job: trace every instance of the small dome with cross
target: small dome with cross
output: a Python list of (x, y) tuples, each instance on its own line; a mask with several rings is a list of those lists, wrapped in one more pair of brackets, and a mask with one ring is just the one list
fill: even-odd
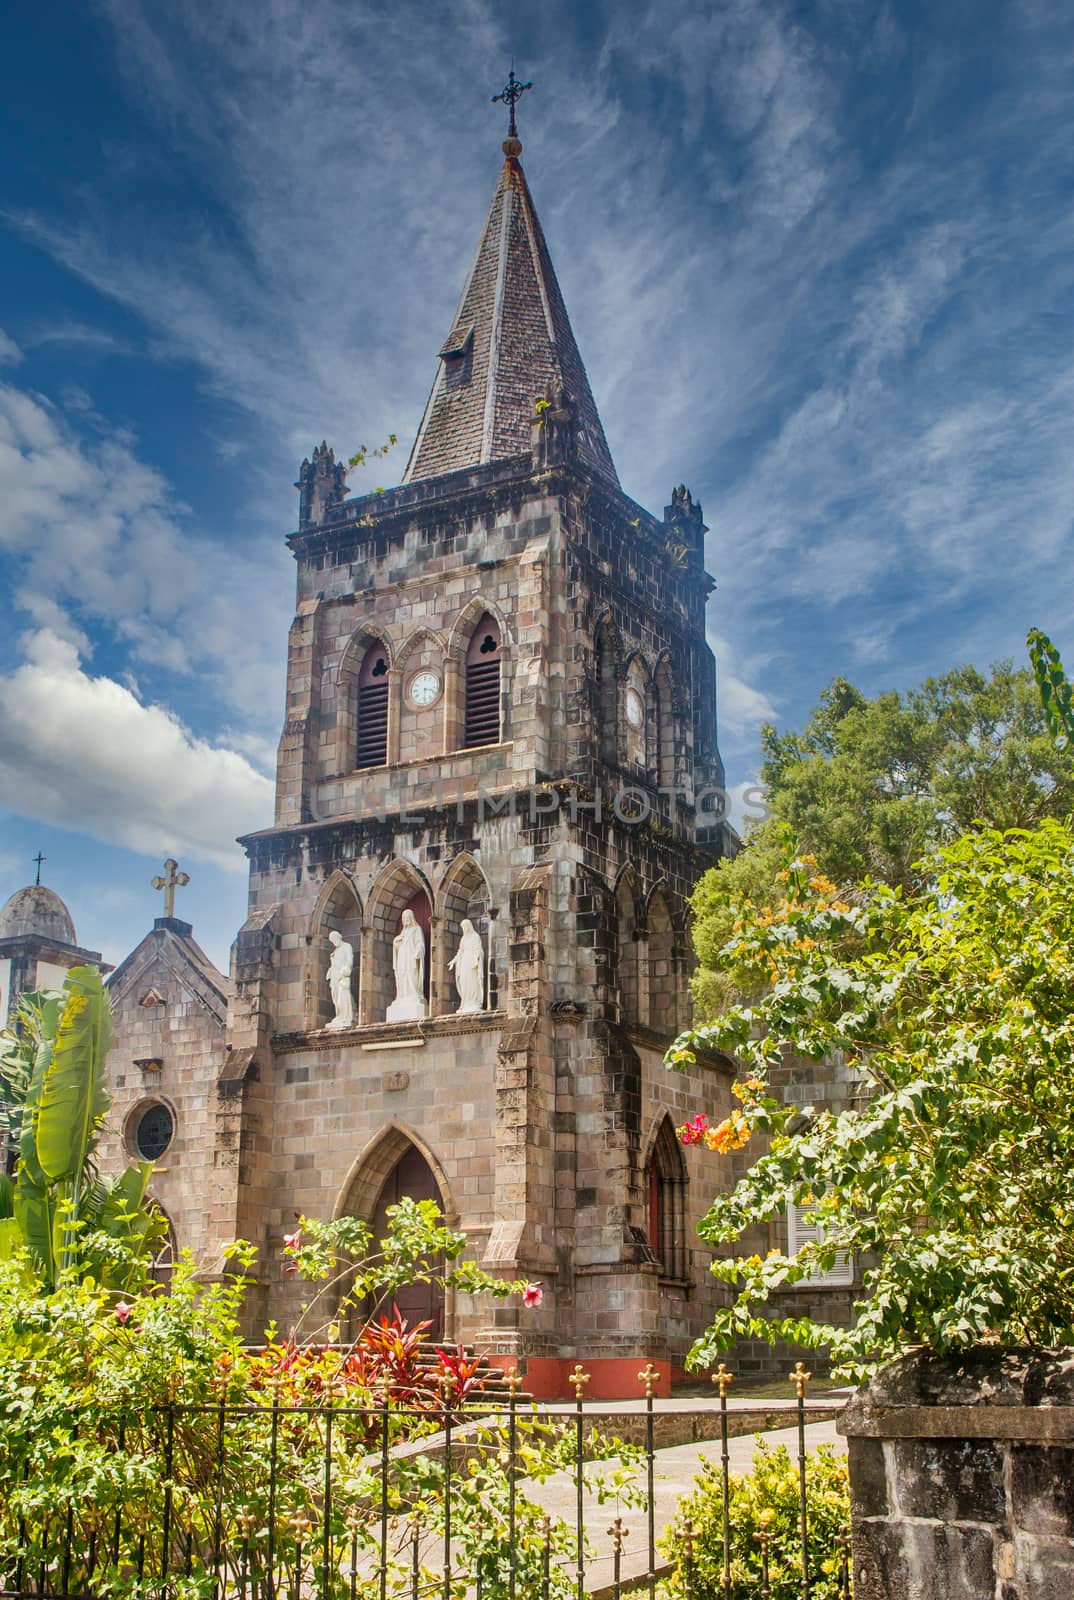
[(35, 937), (73, 946), (77, 945), (75, 929), (69, 910), (56, 892), (44, 885), (38, 884), (25, 887), (15, 892), (0, 910), (0, 939), (23, 937)]

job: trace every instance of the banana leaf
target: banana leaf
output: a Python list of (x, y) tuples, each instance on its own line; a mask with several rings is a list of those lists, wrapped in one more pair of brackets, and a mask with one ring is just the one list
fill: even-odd
[(22, 1243), (22, 1234), (17, 1221), (12, 1217), (0, 1219), (0, 1261), (10, 1260)]
[(111, 1038), (109, 999), (97, 969), (88, 967), (71, 968), (64, 985), (66, 1001), (33, 1111), (32, 1122), (37, 1161), (49, 1181), (78, 1180), (96, 1140), (96, 1132), (111, 1102), (104, 1080), (104, 1065)]
[(12, 1178), (6, 1173), (0, 1173), (0, 1221), (12, 1218), (14, 1214), (14, 1186)]
[[(42, 1039), (34, 1052), (30, 1079), (25, 1098), (20, 1138), (20, 1172), (25, 1172), (30, 1183), (36, 1187), (43, 1188), (47, 1185), (48, 1180), (38, 1161), (34, 1131), (34, 1111), (40, 1096), (46, 1072), (51, 1061), (55, 1037), (50, 1036)], [(59, 1017), (58, 1011), (54, 1021), (58, 1027)]]
[(20, 1231), (22, 1241), (28, 1248), (38, 1264), (46, 1287), (50, 1289), (55, 1286), (56, 1264), (56, 1214), (55, 1195), (47, 1188), (32, 1184), (25, 1173), (21, 1173), (15, 1187), (14, 1218)]
[[(81, 1217), (84, 1226), (85, 1262), (100, 1283), (107, 1287), (124, 1290), (136, 1290), (142, 1286), (157, 1249), (167, 1235), (167, 1223), (159, 1208), (147, 1199), (148, 1187), (154, 1170), (153, 1163), (147, 1162), (129, 1168), (117, 1179), (98, 1179), (83, 1199)], [(113, 1251), (112, 1244), (122, 1247)]]

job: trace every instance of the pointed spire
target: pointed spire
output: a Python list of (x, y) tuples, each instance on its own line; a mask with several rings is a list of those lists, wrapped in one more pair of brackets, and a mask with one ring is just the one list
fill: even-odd
[(572, 404), (575, 458), (615, 484), (619, 482), (520, 162), (521, 143), (514, 128), (514, 103), (526, 87), (514, 81), (513, 75), (503, 97), (511, 112), (511, 126), (504, 148), (506, 158), (448, 338), (439, 352), (440, 365), (403, 481), (421, 479), (529, 452), (535, 403), (549, 392), (565, 394)]

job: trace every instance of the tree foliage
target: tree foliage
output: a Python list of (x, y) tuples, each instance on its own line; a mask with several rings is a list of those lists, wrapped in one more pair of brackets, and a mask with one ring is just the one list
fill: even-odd
[[(675, 1519), (660, 1545), (675, 1567), (659, 1591), (662, 1600), (752, 1600), (766, 1592), (772, 1600), (799, 1600), (802, 1592), (799, 1533), (800, 1487), (798, 1467), (783, 1444), (772, 1447), (760, 1436), (754, 1454), (751, 1473), (730, 1475), (728, 1503), (730, 1587), (724, 1585), (722, 1464), (716, 1459), (705, 1460), (692, 1493), (680, 1500)], [(811, 1600), (841, 1600), (843, 1594), (839, 1540), (851, 1523), (849, 1479), (846, 1458), (824, 1443), (804, 1461), (810, 1547), (815, 1554), (810, 1586)], [(768, 1541), (768, 1591), (762, 1589), (762, 1547), (760, 1535)]]
[[(283, 1591), (338, 1600), (413, 1593), (413, 1524), (422, 1528), (420, 1588), (440, 1593), (444, 1579), (425, 1564), (443, 1549), (449, 1522), (456, 1573), (493, 1600), (538, 1593), (568, 1600), (572, 1584), (564, 1564), (575, 1550), (573, 1528), (545, 1514), (519, 1480), (542, 1478), (572, 1465), (574, 1433), (519, 1408), (513, 1422), (484, 1415), (474, 1363), (461, 1351), (432, 1351), (425, 1336), (392, 1313), (363, 1323), (351, 1339), (341, 1325), (347, 1302), (310, 1307), (328, 1314), (312, 1336), (268, 1329), (262, 1348), (242, 1339), (243, 1310), (256, 1252), (240, 1242), (227, 1251), (229, 1271), (209, 1283), (199, 1280), (189, 1254), (180, 1257), (167, 1294), (156, 1284), (126, 1302), (89, 1275), (61, 1269), (54, 1288), (26, 1275), (17, 1256), (0, 1263), (0, 1586), (11, 1588), (14, 1574), (62, 1573), (68, 1591), (138, 1599), (150, 1589), (193, 1600), (225, 1592), (272, 1600)], [(285, 1247), (283, 1264), (325, 1286), (339, 1253), (355, 1248), (363, 1293), (378, 1295), (432, 1273), (446, 1256), (451, 1280), (506, 1296), (528, 1287), (490, 1279), (475, 1267), (460, 1280), (465, 1237), (448, 1229), (431, 1203), (404, 1200), (389, 1208), (384, 1238), (303, 1221)], [(469, 1402), (467, 1450), (453, 1457), (436, 1438), (448, 1418), (458, 1425)], [(623, 1443), (599, 1434), (586, 1445), (589, 1456), (630, 1456)], [(386, 1569), (381, 1573), (383, 1448), (388, 1449)], [(600, 1499), (599, 1483), (588, 1474), (587, 1491)]]
[[(758, 1224), (781, 1223), (791, 1199), (822, 1234), (790, 1258), (781, 1251), (718, 1259), (712, 1271), (734, 1288), (733, 1300), (694, 1349), (693, 1364), (704, 1365), (736, 1339), (760, 1336), (830, 1346), (836, 1370), (857, 1376), (919, 1341), (944, 1350), (994, 1336), (1008, 1343), (1067, 1343), (1074, 1333), (1074, 832), (1050, 819), (1031, 831), (984, 829), (961, 837), (923, 862), (915, 889), (867, 884), (852, 902), (807, 856), (796, 856), (783, 867), (776, 906), (732, 897), (732, 931), (719, 957), (748, 997), (675, 1042), (667, 1064), (682, 1067), (699, 1048), (727, 1051), (746, 1065), (739, 1113), (715, 1130), (688, 1124), (684, 1136), (722, 1152), (765, 1134), (770, 1146), (733, 1190), (716, 1198), (699, 1230), (709, 1244), (731, 1247)], [(768, 1089), (768, 1074), (789, 1052), (819, 1062), (839, 1057), (863, 1080), (861, 1104), (838, 1113), (781, 1106)], [(768, 1307), (771, 1296), (832, 1265), (841, 1251), (866, 1264), (854, 1327), (829, 1327)]]
[(755, 904), (778, 901), (776, 876), (783, 861), (782, 829), (790, 827), (803, 850), (816, 857), (823, 872), (843, 886), (869, 878), (912, 890), (920, 884), (920, 864), (934, 848), (979, 825), (1001, 829), (1031, 826), (1044, 817), (1064, 817), (1074, 805), (1074, 758), (1051, 737), (1051, 719), (1031, 672), (1001, 661), (987, 677), (971, 667), (961, 667), (905, 693), (890, 692), (870, 699), (844, 679), (836, 679), (825, 692), (802, 732), (780, 733), (769, 724), (762, 731), (763, 774), (771, 817), (748, 833), (743, 852), (703, 875), (691, 899), (699, 971), (692, 986), (698, 1017), (711, 1017), (732, 998), (732, 989), (716, 958), (732, 930), (731, 900), (743, 894)]

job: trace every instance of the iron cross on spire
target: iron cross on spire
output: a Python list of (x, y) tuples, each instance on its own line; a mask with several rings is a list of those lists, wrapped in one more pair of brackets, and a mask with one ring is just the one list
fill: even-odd
[(509, 123), (508, 138), (517, 138), (515, 111), (517, 102), (523, 94), (533, 87), (532, 82), (524, 83), (517, 82), (512, 66), (507, 84), (502, 92), (492, 98), (492, 103), (502, 102), (509, 107)]
[(33, 859), (36, 865), (36, 869), (35, 886), (40, 886), (41, 878), (41, 867), (44, 861), (48, 859), (40, 851)]
[(164, 890), (164, 916), (171, 919), (174, 914), (174, 897), (176, 888), (188, 885), (190, 880), (187, 873), (178, 870), (178, 861), (169, 857), (164, 863), (164, 875), (153, 877), (152, 886), (157, 891)]

